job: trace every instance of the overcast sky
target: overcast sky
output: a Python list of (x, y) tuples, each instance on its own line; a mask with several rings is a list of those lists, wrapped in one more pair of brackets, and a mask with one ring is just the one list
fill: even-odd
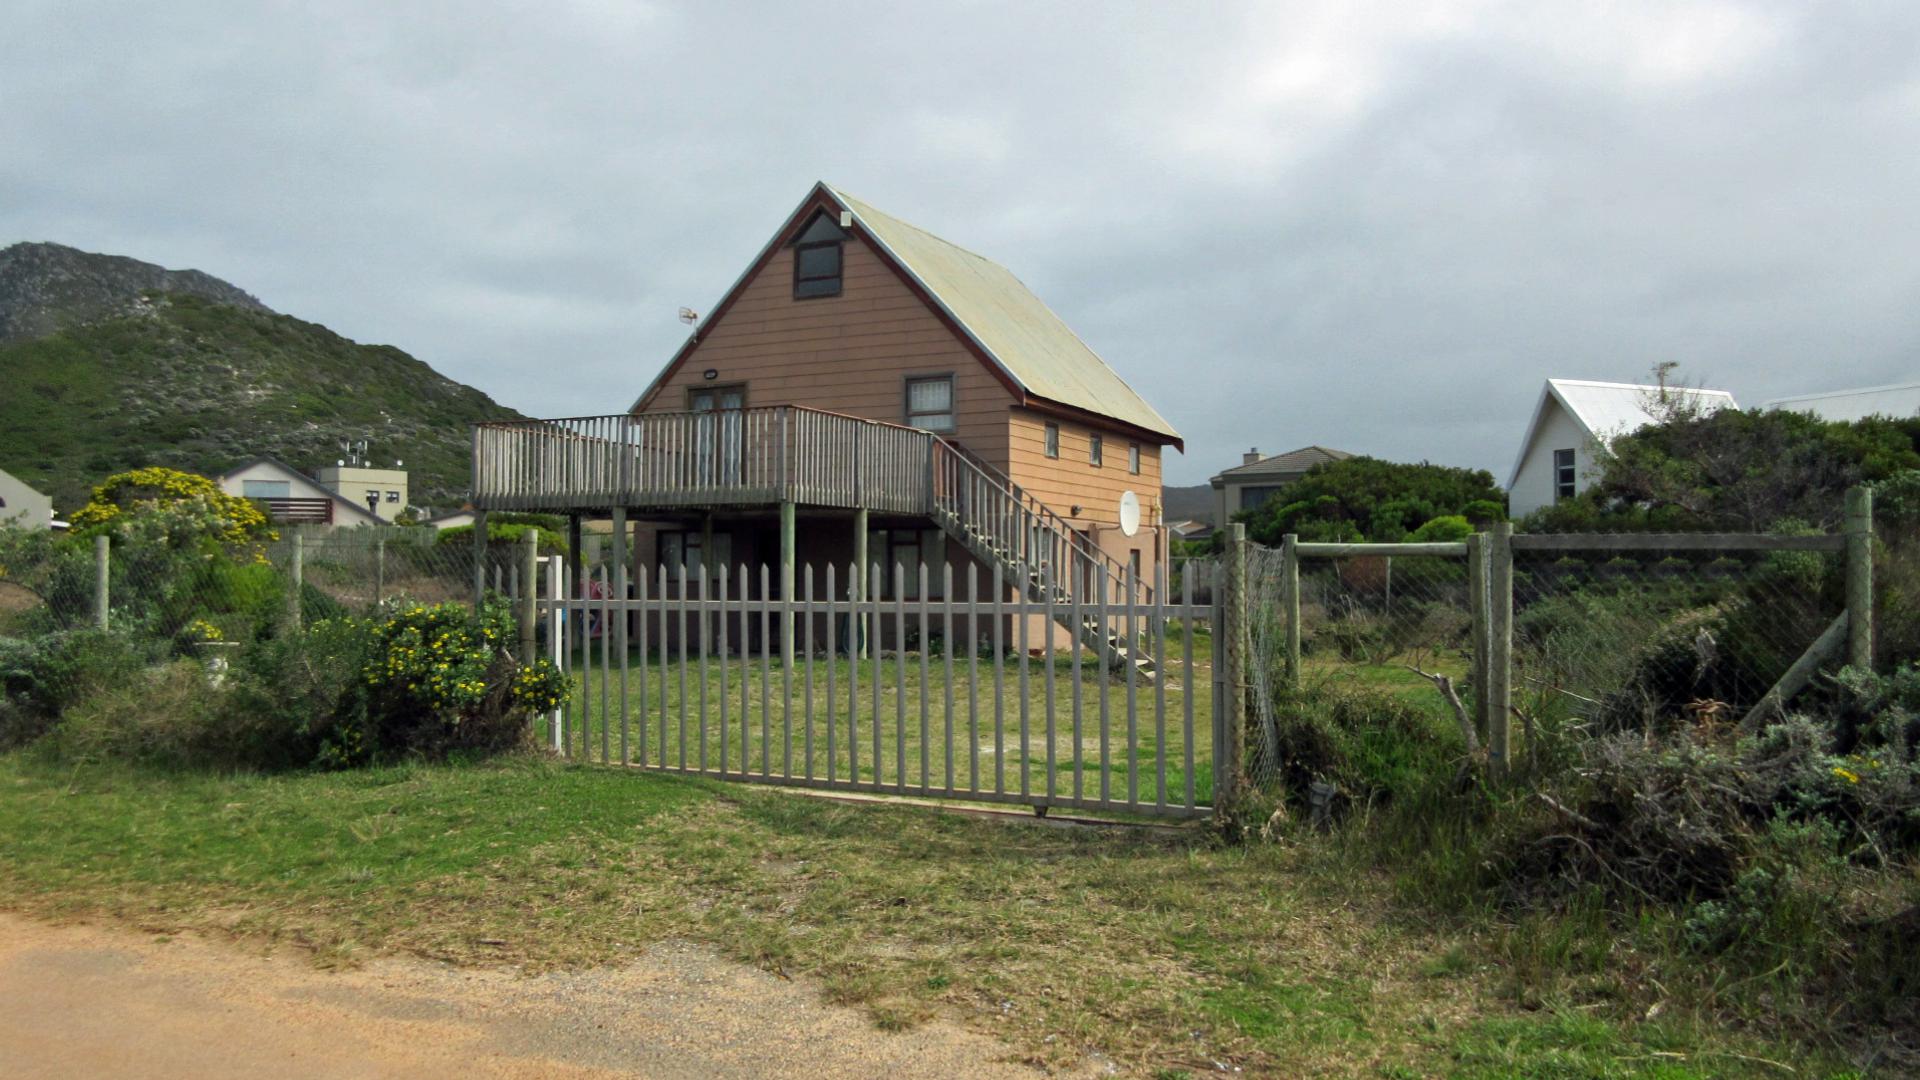
[(353, 339), (394, 344), (511, 406), (542, 416), (619, 411), (684, 338), (677, 307), (709, 308), (816, 178), (1011, 267), (1188, 438), (1168, 482), (1199, 483), (1251, 445), (1270, 453), (1313, 443), (1382, 456), (1489, 468), (1503, 481), (1543, 378), (1641, 380), (1655, 361), (1679, 360), (1683, 380), (1731, 389), (1741, 401), (1920, 377), (1920, 3), (1471, 3), (1097, 4), (353, 3), (301, 4), (7, 0), (0, 8), (0, 241), (47, 240), (210, 272)]

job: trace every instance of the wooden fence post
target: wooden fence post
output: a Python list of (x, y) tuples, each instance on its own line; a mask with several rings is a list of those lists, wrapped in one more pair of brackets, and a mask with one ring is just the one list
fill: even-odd
[(1514, 608), (1512, 522), (1496, 522), (1489, 536), (1488, 577), (1489, 670), (1487, 680), (1487, 734), (1490, 767), (1496, 776), (1505, 774), (1510, 761), (1512, 651)]
[(288, 614), (289, 623), (296, 631), (302, 627), (304, 542), (304, 533), (300, 526), (293, 526), (290, 568), (290, 587), (288, 603)]
[(1220, 628), (1220, 644), (1224, 651), (1225, 687), (1228, 697), (1222, 743), (1216, 748), (1215, 819), (1230, 827), (1243, 799), (1243, 752), (1247, 710), (1246, 698), (1248, 649), (1247, 542), (1245, 524), (1233, 523), (1230, 528), (1226, 557), (1227, 577), (1223, 609), (1225, 626)]
[(377, 612), (384, 599), (385, 573), (385, 539), (383, 535), (375, 540), (375, 562), (374, 607)]
[(1847, 492), (1845, 502), (1846, 574), (1846, 598), (1848, 614), (1847, 665), (1866, 671), (1872, 670), (1874, 646), (1873, 542), (1874, 538), (1872, 488), (1858, 485)]
[(1488, 565), (1490, 539), (1484, 531), (1468, 537), (1468, 586), (1471, 621), (1471, 679), (1474, 698), (1474, 727), (1483, 744), (1488, 739), (1491, 720), (1491, 630)]
[(536, 588), (539, 558), (539, 529), (530, 525), (525, 535), (523, 545), (518, 620), (519, 657), (523, 664), (531, 664), (535, 660), (536, 638), (537, 600)]
[(1284, 608), (1285, 632), (1286, 679), (1288, 687), (1298, 690), (1302, 675), (1302, 635), (1298, 540), (1297, 534), (1285, 534), (1282, 543), (1282, 597)]
[(94, 544), (95, 554), (94, 620), (98, 630), (108, 630), (110, 625), (110, 540), (106, 534), (96, 535)]

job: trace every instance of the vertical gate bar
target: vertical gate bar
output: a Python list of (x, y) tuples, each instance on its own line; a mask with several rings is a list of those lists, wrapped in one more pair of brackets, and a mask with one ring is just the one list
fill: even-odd
[(614, 556), (614, 579), (611, 599), (617, 600), (618, 631), (616, 638), (619, 659), (620, 759), (622, 766), (630, 763), (629, 733), (629, 653), (628, 560), (627, 529), (624, 510), (616, 510), (613, 548)]
[(830, 784), (837, 778), (837, 749), (835, 703), (835, 679), (838, 660), (836, 616), (835, 609), (837, 601), (835, 564), (829, 560), (826, 567), (825, 589), (826, 595), (826, 647), (825, 718), (827, 779)]
[[(669, 764), (669, 711), (670, 667), (672, 660), (672, 638), (668, 599), (670, 590), (667, 568), (663, 561), (657, 568), (659, 683), (659, 735), (657, 751), (660, 766), (665, 769)], [(678, 698), (684, 703), (684, 681)], [(684, 755), (684, 738), (678, 742)], [(684, 630), (680, 639), (684, 648)]]
[(969, 684), (968, 696), (969, 712), (969, 790), (977, 792), (979, 788), (979, 702), (978, 698), (979, 676), (978, 651), (981, 638), (979, 627), (978, 564), (970, 559), (968, 563), (968, 610), (969, 646), (968, 650)]
[[(772, 603), (770, 568), (763, 562), (761, 570), (762, 621), (761, 626), (761, 729), (762, 777), (770, 774), (770, 733), (771, 653)], [(783, 775), (792, 776), (790, 758), (791, 674), (783, 670), (783, 727), (786, 732), (783, 754)], [(780, 621), (784, 634), (792, 625), (792, 619), (788, 616)], [(783, 667), (791, 667), (784, 662), (793, 652), (783, 644)], [(781, 602), (789, 602), (788, 589), (783, 585)]]
[(1043, 679), (1045, 701), (1046, 772), (1045, 793), (1050, 802), (1055, 797), (1057, 762), (1056, 757), (1055, 654), (1053, 643), (1056, 630), (1055, 588), (1057, 583), (1054, 573), (1055, 563), (1050, 562), (1043, 570), (1045, 609), (1044, 636), (1041, 642), (1044, 660)]
[(599, 569), (600, 647), (601, 666), (600, 678), (601, 764), (608, 764), (611, 758), (611, 724), (609, 718), (609, 705), (612, 659), (609, 652), (611, 641), (610, 627), (608, 622), (611, 587), (607, 580), (607, 573), (604, 567)]
[(848, 712), (849, 732), (848, 738), (849, 766), (848, 780), (856, 784), (859, 780), (858, 758), (860, 746), (859, 741), (858, 712), (860, 697), (860, 665), (863, 636), (860, 631), (860, 621), (863, 617), (859, 603), (865, 570), (859, 563), (850, 566), (848, 584), (848, 604), (849, 704)]
[[(564, 673), (567, 657), (564, 644), (562, 606), (564, 601), (563, 562), (561, 555), (554, 555), (547, 558), (548, 574), (547, 610), (549, 659)], [(566, 721), (564, 707), (557, 707), (549, 713), (549, 732), (551, 749), (565, 756)]]
[(1137, 574), (1129, 563), (1125, 573), (1126, 630), (1125, 687), (1127, 707), (1127, 802), (1131, 807), (1138, 804), (1138, 696), (1137, 678), (1140, 643), (1139, 625), (1137, 620), (1138, 602), (1138, 585)]
[(953, 652), (955, 648), (953, 578), (951, 562), (943, 559), (943, 594), (945, 621), (943, 638), (944, 668), (944, 787), (949, 794), (954, 790), (954, 685)]
[(1004, 586), (1001, 561), (996, 558), (992, 576), (994, 659), (993, 663), (994, 739), (995, 793), (1005, 793), (1005, 774), (1004, 704), (1003, 700), (1005, 635)]
[(895, 559), (893, 566), (896, 653), (895, 660), (895, 725), (894, 738), (896, 762), (895, 785), (898, 791), (905, 793), (907, 778), (906, 727), (906, 614), (905, 593), (906, 581), (903, 564)]
[[(1101, 660), (1099, 715), (1099, 756), (1100, 802), (1105, 803), (1110, 800), (1110, 703), (1111, 681), (1107, 674), (1107, 661), (1104, 655)], [(1098, 575), (1096, 586), (1096, 605), (1099, 616), (1099, 629), (1095, 637), (1102, 643), (1111, 643), (1113, 638), (1109, 607), (1108, 574), (1103, 570)]]
[(882, 654), (882, 616), (883, 572), (881, 564), (875, 563), (871, 570), (871, 607), (872, 665), (870, 673), (872, 704), (871, 720), (873, 753), (873, 782), (876, 788), (882, 784), (885, 760), (882, 732), (882, 686), (885, 666)]
[(686, 742), (688, 734), (687, 709), (688, 705), (689, 631), (689, 594), (686, 565), (683, 557), (679, 570), (679, 629), (680, 661), (678, 672), (679, 766), (683, 772), (687, 767), (687, 751)]
[(1076, 564), (1069, 578), (1070, 619), (1072, 630), (1070, 670), (1071, 690), (1071, 718), (1073, 766), (1073, 798), (1077, 803), (1083, 796), (1083, 726), (1082, 645), (1081, 638), (1085, 625), (1083, 602), (1083, 587), (1085, 567)]
[[(740, 716), (742, 735), (742, 747), (740, 759), (740, 771), (743, 776), (750, 771), (751, 752), (751, 689), (753, 664), (749, 573), (745, 563), (740, 563), (737, 572), (737, 602), (739, 619), (738, 650), (740, 661)], [(762, 633), (761, 698), (762, 739), (761, 743), (762, 775), (766, 776), (769, 750), (766, 730), (768, 702), (767, 688), (770, 672), (766, 663), (767, 639)], [(762, 592), (762, 615), (764, 624), (767, 610), (764, 586)]]
[(1488, 743), (1489, 757), (1496, 776), (1504, 776), (1509, 764), (1510, 735), (1513, 619), (1514, 610), (1512, 522), (1495, 522), (1492, 530), (1489, 569), (1490, 619), (1492, 650), (1489, 677), (1489, 720)]
[(580, 760), (591, 761), (592, 722), (591, 701), (593, 671), (592, 660), (592, 640), (589, 609), (590, 573), (580, 562), (580, 556), (576, 552), (574, 559), (579, 568), (572, 581), (576, 619), (572, 620), (577, 624), (575, 635), (579, 645), (582, 675), (582, 685), (580, 719)]
[(1153, 647), (1150, 654), (1154, 659), (1157, 669), (1157, 676), (1154, 680), (1155, 705), (1156, 771), (1156, 806), (1165, 808), (1167, 801), (1167, 753), (1166, 700), (1165, 686), (1167, 675), (1165, 640), (1166, 621), (1165, 566), (1161, 560), (1156, 560), (1151, 612), (1149, 616), (1149, 632)]
[[(804, 624), (803, 639), (804, 643), (803, 716), (803, 773), (806, 780), (811, 781), (814, 777), (814, 681), (815, 651), (814, 622), (815, 618), (813, 565), (809, 562), (804, 570)], [(786, 773), (791, 777), (792, 771), (789, 761)], [(791, 750), (790, 731), (788, 737), (788, 754)]]
[(1182, 574), (1183, 646), (1182, 691), (1184, 718), (1184, 805), (1190, 809), (1196, 802), (1195, 775), (1195, 715), (1194, 700), (1196, 685), (1193, 661), (1193, 640), (1195, 629), (1195, 620), (1193, 616), (1192, 583), (1195, 565), (1190, 561)]
[[(716, 654), (718, 663), (719, 685), (718, 689), (719, 711), (717, 728), (719, 737), (719, 774), (725, 776), (728, 770), (730, 742), (729, 621), (728, 601), (730, 568), (722, 564), (717, 575), (717, 605)], [(742, 752), (744, 757), (745, 747), (743, 738)]]
[(648, 576), (644, 571), (638, 574), (637, 593), (636, 625), (638, 629), (639, 685), (639, 705), (636, 729), (639, 764), (644, 767), (648, 764), (649, 692), (649, 669), (651, 665), (649, 646), (648, 621)]
[(923, 795), (929, 792), (930, 756), (930, 725), (929, 654), (931, 638), (928, 591), (928, 572), (923, 551), (917, 570), (919, 593), (918, 629), (919, 651), (919, 704), (920, 744), (919, 748), (920, 788)]
[[(1030, 633), (1029, 586), (1034, 571), (1031, 562), (1023, 561), (1016, 566), (1016, 587), (1018, 598), (1018, 650), (1017, 665), (1019, 698), (1018, 702), (1019, 738), (1018, 756), (1019, 764), (1019, 792), (1024, 796), (1030, 793), (1031, 784), (1029, 774), (1028, 759), (1030, 743)], [(1023, 537), (1028, 532), (1023, 527)]]
[(1477, 737), (1484, 739), (1487, 735), (1490, 697), (1490, 621), (1488, 615), (1487, 535), (1482, 531), (1468, 537), (1468, 585), (1472, 650), (1470, 657), (1473, 697), (1473, 724)]

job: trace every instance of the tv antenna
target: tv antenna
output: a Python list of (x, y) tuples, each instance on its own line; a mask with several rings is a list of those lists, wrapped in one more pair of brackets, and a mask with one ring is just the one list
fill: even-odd
[(700, 318), (699, 313), (689, 307), (681, 306), (678, 311), (678, 317), (681, 322), (690, 326), (697, 324)]

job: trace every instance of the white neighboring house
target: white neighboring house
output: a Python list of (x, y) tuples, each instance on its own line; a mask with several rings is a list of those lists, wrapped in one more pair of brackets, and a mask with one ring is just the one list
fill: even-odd
[(1877, 415), (1898, 418), (1920, 415), (1920, 381), (1903, 384), (1835, 391), (1781, 398), (1766, 402), (1762, 408), (1811, 413), (1825, 420), (1850, 422)]
[(1661, 408), (1690, 408), (1704, 414), (1738, 406), (1730, 391), (1561, 379), (1549, 379), (1543, 388), (1508, 481), (1509, 514), (1516, 518), (1586, 490), (1597, 476), (1593, 452), (1619, 437), (1653, 422)]
[(0, 469), (0, 527), (12, 527), (45, 529), (53, 527), (52, 499)]
[(261, 457), (220, 476), (216, 482), (224, 493), (261, 501), (274, 524), (299, 524), (331, 526), (379, 525), (383, 522), (363, 505), (357, 505), (275, 458)]

